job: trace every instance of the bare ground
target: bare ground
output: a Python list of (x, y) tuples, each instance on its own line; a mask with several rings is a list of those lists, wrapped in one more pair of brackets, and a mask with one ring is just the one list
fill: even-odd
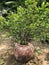
[(5, 35), (2, 35), (2, 38), (0, 40), (0, 65), (49, 65), (49, 44), (46, 44), (38, 42), (32, 42), (32, 43), (36, 49), (37, 47), (38, 50), (42, 50), (41, 53), (34, 53), (34, 58), (31, 59), (31, 60), (24, 64), (17, 62), (13, 54), (13, 48), (12, 44), (13, 44), (10, 39), (11, 38), (5, 38)]

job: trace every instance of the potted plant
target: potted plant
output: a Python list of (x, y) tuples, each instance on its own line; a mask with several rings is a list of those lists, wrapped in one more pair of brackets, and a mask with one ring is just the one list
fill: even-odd
[(29, 60), (29, 58), (30, 60), (33, 54), (34, 49), (32, 44), (30, 43), (31, 37), (32, 36), (30, 32), (31, 31), (30, 26), (30, 21), (28, 21), (26, 16), (24, 15), (26, 15), (22, 7), (19, 7), (17, 13), (13, 13), (8, 16), (8, 25), (11, 35), (15, 38), (13, 38), (16, 42), (14, 48), (14, 56), (15, 56), (17, 61), (24, 62), (25, 60), (25, 62)]

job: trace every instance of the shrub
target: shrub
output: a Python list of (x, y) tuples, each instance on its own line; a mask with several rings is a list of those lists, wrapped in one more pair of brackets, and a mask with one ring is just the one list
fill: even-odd
[(29, 13), (28, 12), (29, 16), (27, 15), (29, 18), (31, 23), (32, 20), (32, 23), (30, 25), (31, 33), (34, 40), (39, 40), (37, 41), (41, 40), (45, 41), (45, 40), (49, 41), (48, 38), (49, 40), (49, 35), (47, 34), (49, 34), (48, 30), (49, 32), (48, 28), (49, 30), (49, 18), (48, 20), (49, 16), (49, 3), (47, 1), (46, 4), (44, 0), (41, 4), (42, 5), (38, 7), (37, 4), (39, 3), (34, 1), (36, 0), (31, 1), (33, 0), (29, 0), (28, 2), (28, 0), (25, 2)]
[(10, 14), (9, 14), (7, 18), (8, 18), (8, 26), (10, 30), (11, 35), (15, 37), (17, 42), (18, 40), (19, 42), (24, 44), (31, 40), (41, 41), (42, 39), (43, 41), (48, 40), (49, 42), (49, 7), (48, 9), (49, 4), (47, 1), (46, 3), (44, 2), (43, 1), (40, 7), (37, 6), (38, 2), (34, 0), (26, 0), (25, 3), (25, 8), (21, 6), (17, 7), (17, 13), (10, 12), (12, 13)]
[(1, 16), (0, 17), (0, 32), (6, 27), (6, 23), (7, 23), (5, 18)]
[[(31, 37), (30, 32), (29, 23), (31, 22), (25, 21), (28, 19), (24, 19), (27, 17), (25, 17), (25, 11), (24, 10), (20, 7), (21, 8), (20, 11), (22, 9), (22, 11), (20, 12), (17, 13), (19, 14), (12, 14), (8, 16), (9, 20), (8, 19), (9, 27), (11, 35), (15, 37), (17, 42), (22, 44), (26, 44), (30, 39), (30, 35)], [(18, 9), (19, 11), (19, 7)], [(21, 15), (21, 13), (23, 14)], [(22, 15), (24, 15), (23, 17)], [(23, 13), (23, 12), (24, 12), (24, 13)]]

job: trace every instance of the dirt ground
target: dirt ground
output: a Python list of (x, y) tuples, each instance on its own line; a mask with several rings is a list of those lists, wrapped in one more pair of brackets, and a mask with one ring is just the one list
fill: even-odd
[(33, 58), (26, 63), (22, 64), (22, 63), (17, 62), (13, 54), (13, 48), (12, 44), (13, 44), (10, 39), (11, 38), (5, 38), (5, 35), (2, 35), (2, 38), (0, 38), (0, 65), (49, 65), (49, 44), (42, 43), (38, 42), (32, 42), (32, 43), (34, 46), (38, 51), (39, 52), (34, 53), (34, 58)]

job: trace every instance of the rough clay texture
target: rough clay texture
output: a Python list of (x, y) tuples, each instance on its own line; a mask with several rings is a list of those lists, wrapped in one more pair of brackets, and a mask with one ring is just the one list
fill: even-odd
[(32, 58), (34, 51), (33, 45), (30, 43), (27, 44), (29, 45), (25, 45), (17, 44), (16, 42), (14, 52), (14, 56), (15, 56), (17, 61), (22, 62), (23, 62), (23, 63), (28, 61), (28, 60)]

